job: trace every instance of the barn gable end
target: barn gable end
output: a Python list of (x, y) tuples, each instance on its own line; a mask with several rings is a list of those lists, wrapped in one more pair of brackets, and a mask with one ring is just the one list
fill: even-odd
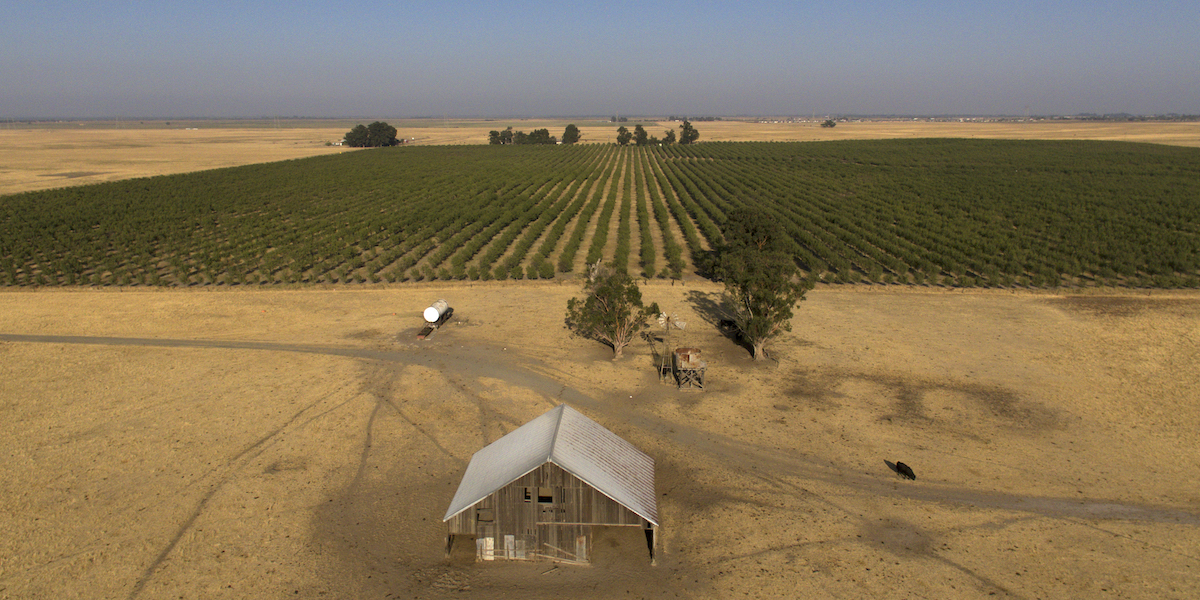
[(475, 453), (444, 519), (448, 526), (447, 552), (453, 545), (455, 536), (474, 536), (478, 558), (536, 559), (543, 558), (572, 562), (589, 562), (593, 526), (632, 526), (645, 528), (652, 555), (658, 521), (654, 483), (653, 460), (624, 440), (573, 409), (562, 404)]

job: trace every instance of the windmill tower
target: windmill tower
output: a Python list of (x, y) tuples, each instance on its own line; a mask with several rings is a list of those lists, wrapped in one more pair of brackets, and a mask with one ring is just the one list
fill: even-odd
[(660, 356), (659, 369), (660, 381), (669, 381), (674, 382), (673, 363), (672, 355), (675, 349), (672, 332), (676, 330), (681, 332), (685, 330), (687, 323), (678, 319), (677, 314), (671, 314), (661, 313), (657, 320), (664, 331), (663, 340), (665, 348)]

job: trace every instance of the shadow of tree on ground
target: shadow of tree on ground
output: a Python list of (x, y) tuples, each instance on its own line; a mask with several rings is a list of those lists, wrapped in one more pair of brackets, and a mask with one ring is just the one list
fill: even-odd
[(692, 304), (696, 314), (705, 322), (717, 329), (722, 335), (753, 355), (753, 346), (743, 336), (733, 320), (734, 308), (726, 295), (718, 293), (709, 293), (698, 291), (690, 291), (687, 295), (688, 302)]

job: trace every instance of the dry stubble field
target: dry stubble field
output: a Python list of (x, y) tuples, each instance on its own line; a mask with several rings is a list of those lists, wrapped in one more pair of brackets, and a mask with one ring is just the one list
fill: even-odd
[(292, 159), (344, 151), (344, 147), (324, 145), (341, 139), (347, 129), (331, 128), (275, 129), (271, 128), (145, 129), (106, 129), (91, 127), (74, 130), (63, 127), (0, 130), (0, 195), (28, 191), (97, 183)]
[[(0, 293), (0, 451), (7, 462), (0, 497), (0, 598), (562, 598), (898, 597), (1191, 598), (1200, 594), (1199, 430), (1200, 294), (1074, 295), (818, 287), (798, 311), (794, 330), (774, 345), (774, 363), (758, 364), (714, 327), (721, 294), (711, 283), (649, 284), (644, 295), (690, 322), (682, 342), (705, 349), (711, 384), (704, 393), (682, 393), (657, 383), (650, 346), (641, 343), (615, 364), (601, 345), (573, 337), (561, 325), (566, 300), (579, 291), (571, 283), (513, 283), (261, 291), (24, 291)], [(655, 457), (663, 539), (658, 565), (649, 566), (639, 535), (599, 537), (592, 567), (473, 562), (465, 554), (444, 560), (442, 515), (473, 452), (562, 401), (576, 407)], [(456, 320), (424, 343), (413, 339), (421, 308), (441, 296), (456, 308)], [(899, 481), (884, 461), (912, 464), (919, 479)]]

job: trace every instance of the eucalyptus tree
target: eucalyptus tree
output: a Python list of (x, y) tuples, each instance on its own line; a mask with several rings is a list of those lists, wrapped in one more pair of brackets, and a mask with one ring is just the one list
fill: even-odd
[(765, 359), (764, 346), (768, 341), (785, 331), (790, 331), (794, 307), (805, 298), (805, 293), (813, 287), (812, 281), (801, 277), (793, 256), (786, 249), (786, 234), (775, 219), (765, 212), (742, 208), (731, 211), (723, 231), (725, 240), (718, 253), (713, 269), (714, 274), (724, 282), (728, 299), (733, 311), (731, 317), (743, 338), (751, 347), (755, 361)]

